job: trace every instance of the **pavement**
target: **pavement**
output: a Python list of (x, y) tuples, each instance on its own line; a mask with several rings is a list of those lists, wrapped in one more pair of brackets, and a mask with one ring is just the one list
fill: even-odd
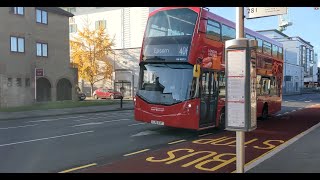
[(120, 102), (117, 104), (101, 106), (92, 106), (84, 107), (70, 108), (58, 109), (38, 110), (27, 111), (13, 112), (0, 112), (0, 121), (7, 120), (19, 119), (32, 118), (44, 117), (57, 116), (65, 115), (80, 114), (95, 113), (113, 111), (129, 110), (133, 110), (133, 102), (124, 102), (122, 108), (120, 108)]

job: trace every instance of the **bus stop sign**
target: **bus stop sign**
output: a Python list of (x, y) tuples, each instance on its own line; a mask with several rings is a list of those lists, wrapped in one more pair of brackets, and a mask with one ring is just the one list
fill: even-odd
[(257, 44), (256, 40), (250, 40), (243, 38), (226, 41), (226, 78), (226, 122), (226, 130), (237, 131), (251, 131), (257, 128), (256, 118), (256, 63), (255, 56), (252, 56), (252, 50)]

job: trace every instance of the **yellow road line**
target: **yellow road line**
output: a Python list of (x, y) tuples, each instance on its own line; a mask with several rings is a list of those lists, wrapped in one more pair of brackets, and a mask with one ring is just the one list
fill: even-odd
[(91, 163), (93, 164), (90, 164), (78, 167), (66, 170), (59, 172), (60, 173), (65, 173), (77, 170), (89, 167), (97, 165), (96, 163)]
[(123, 155), (124, 156), (128, 156), (140, 153), (150, 150), (151, 149), (145, 149), (143, 150), (142, 150), (131, 153)]
[(206, 133), (208, 134), (204, 134), (197, 136), (200, 137), (201, 137), (213, 134), (214, 133)]
[(170, 144), (176, 144), (177, 143), (187, 141), (183, 139), (184, 140), (180, 140), (168, 143), (168, 144), (172, 145)]

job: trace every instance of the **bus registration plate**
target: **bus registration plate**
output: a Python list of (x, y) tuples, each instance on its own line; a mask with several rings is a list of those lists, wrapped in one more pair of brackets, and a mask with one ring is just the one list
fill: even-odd
[(162, 125), (164, 125), (164, 122), (162, 121), (151, 120), (151, 124)]

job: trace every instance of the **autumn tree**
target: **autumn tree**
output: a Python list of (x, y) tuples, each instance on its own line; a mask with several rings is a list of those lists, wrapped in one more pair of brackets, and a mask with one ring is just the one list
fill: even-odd
[(101, 27), (98, 29), (90, 30), (89, 25), (86, 25), (82, 30), (78, 30), (77, 34), (74, 36), (70, 42), (71, 50), (71, 59), (72, 63), (78, 67), (78, 71), (79, 77), (86, 81), (90, 82), (91, 90), (91, 96), (93, 93), (93, 87), (95, 83), (101, 80), (106, 79), (111, 79), (112, 75), (113, 69), (112, 63), (106, 58), (108, 54), (112, 54), (113, 50), (110, 48), (114, 45), (105, 31), (105, 28)]

